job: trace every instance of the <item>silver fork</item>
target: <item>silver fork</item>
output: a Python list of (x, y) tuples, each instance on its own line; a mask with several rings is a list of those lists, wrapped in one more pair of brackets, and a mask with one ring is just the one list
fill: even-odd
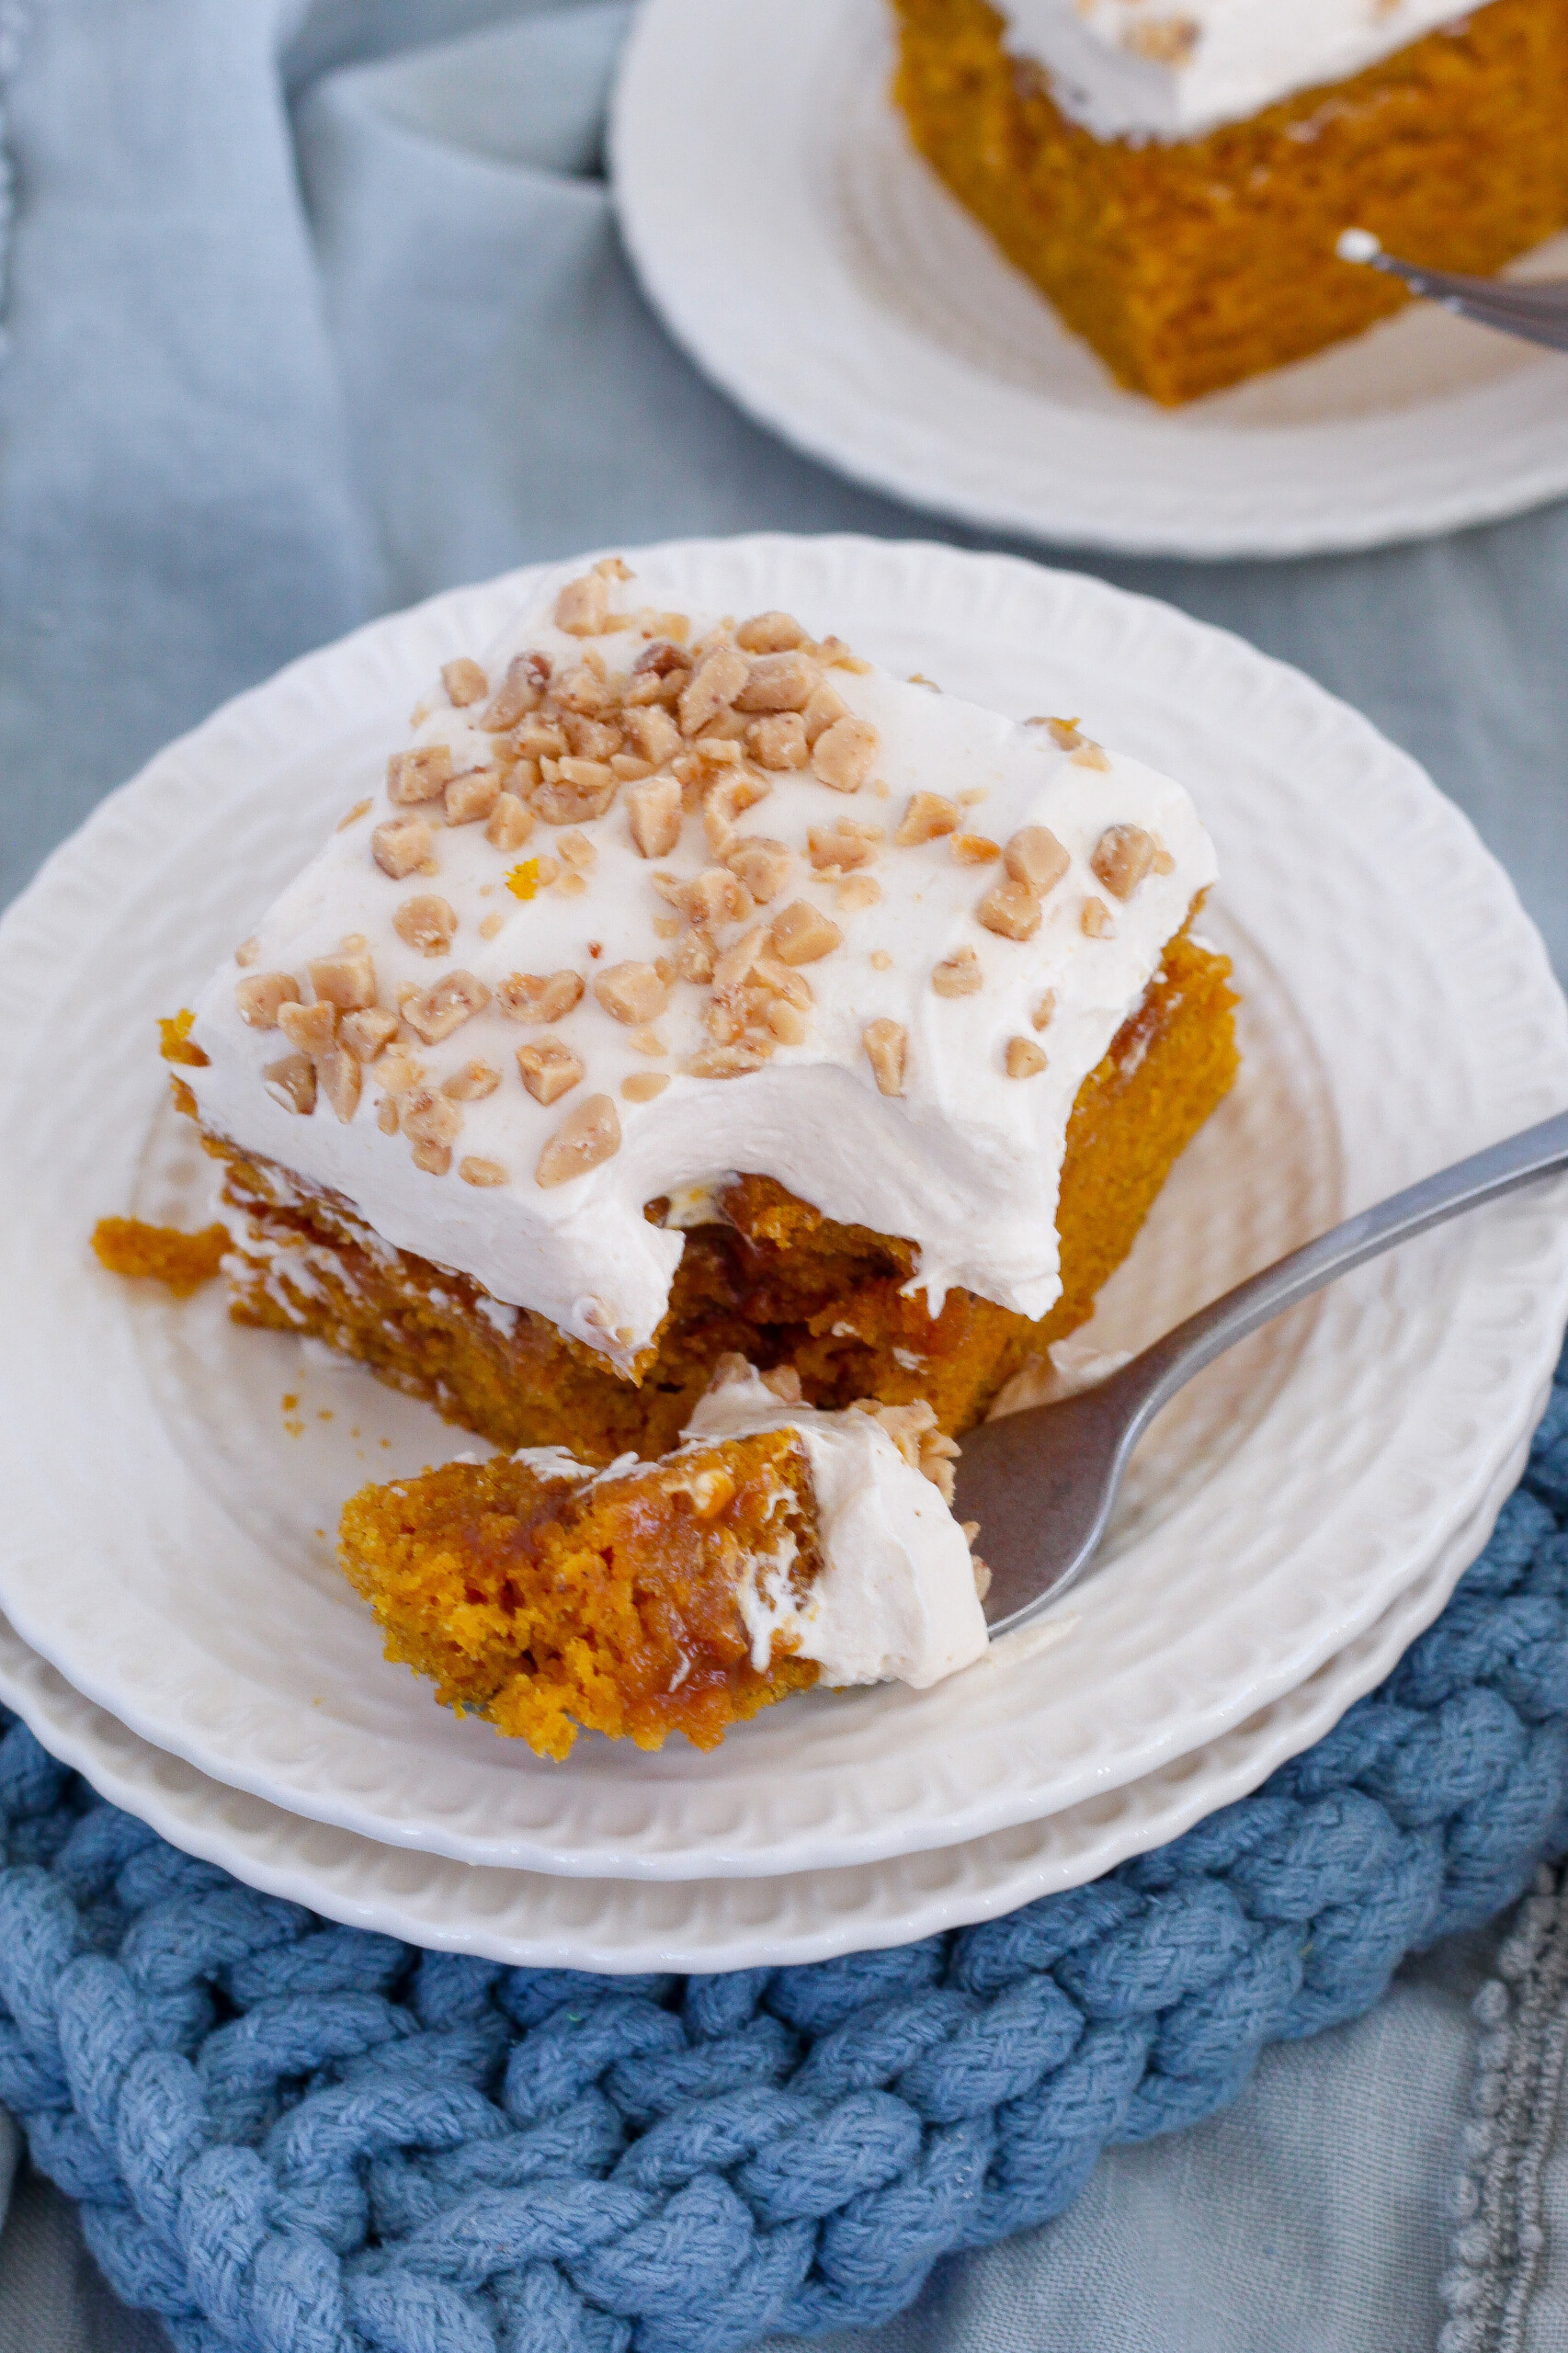
[(993, 1572), (984, 1610), (994, 1635), (1026, 1621), (1060, 1595), (1086, 1567), (1100, 1542), (1131, 1454), (1153, 1418), (1197, 1372), (1258, 1327), (1350, 1269), (1428, 1228), (1568, 1165), (1567, 1111), (1421, 1181), (1309, 1243), (1199, 1311), (1099, 1385), (1059, 1403), (1030, 1408), (982, 1426), (965, 1436), (957, 1472), (956, 1515), (980, 1523), (979, 1550)]
[(1335, 247), (1340, 260), (1370, 267), (1400, 279), (1412, 292), (1481, 324), (1553, 349), (1568, 351), (1568, 279), (1531, 281), (1462, 275), (1424, 268), (1387, 254), (1370, 232), (1352, 228), (1342, 234)]

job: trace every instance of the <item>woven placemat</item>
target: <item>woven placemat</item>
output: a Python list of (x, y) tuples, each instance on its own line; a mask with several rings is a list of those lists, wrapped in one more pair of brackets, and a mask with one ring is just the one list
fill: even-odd
[(1379, 1689), (1258, 1791), (1104, 1879), (978, 1927), (823, 1964), (702, 1977), (606, 1978), (425, 1953), (253, 1892), (105, 1803), (14, 1722), (0, 1742), (0, 2097), (23, 2123), (34, 2164), (80, 2203), (87, 2242), (122, 2300), (163, 2314), (177, 2347), (218, 2353), (727, 2353), (775, 2331), (815, 2332), (883, 2318), (911, 2301), (939, 2255), (989, 2243), (1061, 2212), (1106, 2146), (1187, 2125), (1233, 2099), (1267, 2041), (1305, 2036), (1367, 2010), (1407, 1951), (1497, 1913), (1568, 1840), (1568, 1355), (1522, 1482), (1447, 1609)]

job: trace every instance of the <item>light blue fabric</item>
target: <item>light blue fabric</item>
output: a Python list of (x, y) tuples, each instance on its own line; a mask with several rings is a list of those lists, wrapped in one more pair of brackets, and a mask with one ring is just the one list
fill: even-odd
[[(693, 373), (644, 310), (619, 255), (598, 164), (598, 118), (622, 15), (611, 0), (562, 7), (498, 0), (0, 0), (0, 73), (17, 194), (0, 377), (0, 891), (11, 892), (100, 794), (222, 698), (382, 606), (575, 546), (756, 527), (855, 529), (982, 541), (832, 477), (760, 433)], [(1180, 2136), (1110, 2151), (1065, 2220), (940, 2268), (914, 2312), (877, 2335), (885, 2353), (1231, 2353), (1427, 2347), (1437, 2325), (1446, 2143), (1474, 2040), (1466, 2006), (1476, 1963), (1469, 1946), (1403, 1979), (1371, 2018), (1269, 2053), (1236, 2106)], [(1504, 858), (1568, 972), (1568, 506), (1423, 547), (1277, 566), (1110, 563), (1067, 549), (1046, 551), (1233, 627), (1345, 693), (1426, 763)], [(69, 2292), (69, 2239), (58, 2208), (30, 2192), (0, 2253), (0, 2345), (127, 2353), (144, 2328)], [(515, 2353), (562, 2353), (545, 2315)], [(426, 2344), (448, 2351), (434, 2303)]]

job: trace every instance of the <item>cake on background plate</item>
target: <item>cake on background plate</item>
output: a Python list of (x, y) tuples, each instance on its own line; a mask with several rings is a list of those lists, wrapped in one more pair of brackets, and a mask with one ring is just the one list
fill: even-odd
[[(628, 1472), (713, 1432), (710, 1384), (725, 1358), (742, 1358), (795, 1409), (926, 1432), (914, 1459), (951, 1495), (950, 1442), (1087, 1317), (1182, 1148), (1227, 1089), (1237, 1067), (1228, 962), (1190, 929), (1217, 869), (1212, 846), (1180, 784), (1093, 741), (1072, 717), (1012, 720), (877, 667), (783, 612), (699, 618), (640, 606), (625, 565), (609, 558), (520, 620), (481, 657), (449, 661), (376, 791), (362, 797), (189, 1011), (164, 1025), (177, 1100), (220, 1163), (235, 1316), (322, 1339), (524, 1461), (370, 1490), (346, 1517), (344, 1563), (383, 1616), (393, 1653), (436, 1675), (445, 1696), (557, 1748), (565, 1717), (642, 1737), (676, 1722), (722, 1725), (803, 1677), (797, 1628), (777, 1628), (778, 1657), (754, 1659), (731, 1597), (728, 1663), (665, 1714), (574, 1685), (572, 1703), (540, 1696), (540, 1655), (486, 1686), (497, 1656), (480, 1606), (521, 1608), (520, 1586), (454, 1571), (449, 1514), (515, 1523), (500, 1550), (571, 1556), (612, 1504), (644, 1515), (658, 1485)], [(146, 1244), (149, 1269), (210, 1265), (211, 1236)], [(964, 1538), (937, 1496), (941, 1537), (980, 1624)], [(559, 1450), (614, 1475), (590, 1489), (561, 1470)], [(135, 1273), (136, 1238), (117, 1228), (99, 1245)], [(459, 1671), (470, 1634), (490, 1664)]]
[(1408, 259), (1433, 268), (1491, 274), (1568, 223), (1568, 8), (1562, 0), (1495, 0), (1461, 13), (1448, 0), (892, 0), (901, 40), (894, 95), (916, 144), (951, 189), (1128, 388), (1174, 404), (1310, 354), (1371, 324), (1409, 299), (1396, 282), (1336, 257), (1340, 232), (1358, 225)]

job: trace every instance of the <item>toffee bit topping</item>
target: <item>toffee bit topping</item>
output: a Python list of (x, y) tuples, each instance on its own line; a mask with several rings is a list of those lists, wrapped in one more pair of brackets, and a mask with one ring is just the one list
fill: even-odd
[(817, 665), (801, 652), (793, 650), (762, 654), (751, 665), (750, 673), (733, 698), (735, 709), (749, 713), (802, 712), (821, 680)]
[(416, 1086), (405, 1095), (400, 1107), (403, 1131), (414, 1144), (439, 1148), (449, 1147), (461, 1129), (462, 1115), (457, 1105), (426, 1084)]
[(487, 941), (496, 938), (505, 926), (506, 917), (498, 912), (494, 912), (480, 920), (478, 927), (480, 937)]
[(629, 790), (625, 798), (632, 841), (640, 855), (648, 859), (667, 856), (675, 849), (679, 838), (683, 814), (680, 785), (673, 776), (657, 776)]
[(293, 1047), (317, 1060), (332, 1050), (335, 1040), (337, 1014), (335, 1006), (329, 1002), (319, 1002), (307, 1006), (301, 1004), (286, 1004), (279, 1008), (278, 1026)]
[(418, 818), (387, 820), (374, 828), (371, 837), (371, 853), (377, 866), (392, 879), (400, 881), (415, 871), (421, 870), (433, 855), (435, 835), (428, 822)]
[(673, 758), (681, 749), (683, 740), (679, 729), (668, 711), (661, 706), (654, 705), (644, 708), (628, 710), (623, 716), (624, 733), (636, 754), (656, 767)]
[(903, 1026), (891, 1019), (881, 1018), (867, 1024), (862, 1033), (862, 1041), (881, 1094), (889, 1097), (901, 1097), (904, 1091), (908, 1045), (907, 1033)]
[(254, 936), (241, 943), (234, 952), (234, 962), (243, 969), (251, 966), (258, 960), (260, 952), (260, 942)]
[(764, 768), (777, 771), (796, 769), (805, 767), (811, 755), (804, 722), (799, 712), (792, 710), (770, 714), (754, 722), (746, 730), (745, 744), (754, 759)]
[(749, 891), (735, 874), (722, 866), (705, 869), (687, 885), (676, 885), (676, 901), (694, 925), (706, 928), (749, 921), (756, 911)]
[(1038, 1032), (1049, 1027), (1056, 1008), (1056, 993), (1052, 990), (1046, 990), (1036, 1004), (1031, 1016), (1032, 1026)]
[(1045, 726), (1058, 748), (1068, 751), (1075, 750), (1085, 740), (1080, 733), (1077, 720), (1054, 717), (1035, 717), (1024, 722), (1029, 726)]
[(714, 967), (713, 984), (716, 992), (722, 995), (730, 995), (741, 988), (751, 974), (763, 950), (765, 937), (764, 927), (757, 925), (720, 956)]
[(712, 980), (715, 960), (712, 943), (699, 931), (693, 930), (680, 941), (671, 964), (676, 978), (689, 984), (705, 985)]
[(476, 1058), (470, 1061), (443, 1082), (440, 1092), (453, 1100), (463, 1101), (484, 1099), (495, 1092), (502, 1083), (501, 1073), (481, 1059)]
[(771, 1043), (740, 1041), (733, 1044), (709, 1046), (693, 1054), (686, 1066), (689, 1074), (699, 1078), (722, 1080), (747, 1074), (763, 1067), (772, 1052)]
[(803, 1044), (809, 1035), (810, 1026), (805, 1014), (782, 997), (771, 1000), (766, 1011), (766, 1027), (770, 1036), (785, 1046)]
[(797, 900), (785, 908), (773, 921), (768, 937), (772, 950), (783, 964), (795, 968), (819, 960), (842, 945), (843, 935), (839, 928), (829, 917), (807, 902)]
[(631, 1074), (621, 1081), (621, 1091), (623, 1097), (631, 1102), (638, 1103), (653, 1100), (666, 1088), (670, 1082), (668, 1074), (648, 1072)]
[[(799, 1404), (804, 1401), (800, 1373), (793, 1365), (782, 1365), (761, 1375), (762, 1384), (779, 1401), (788, 1404)], [(747, 1361), (743, 1358), (738, 1360), (744, 1367)]]
[(535, 821), (533, 813), (523, 801), (509, 791), (499, 793), (486, 827), (486, 840), (500, 851), (508, 854), (522, 847), (532, 831)]
[(389, 1096), (400, 1095), (419, 1085), (425, 1076), (425, 1067), (403, 1048), (398, 1047), (385, 1051), (379, 1059), (376, 1068), (377, 1082)]
[(881, 886), (872, 876), (857, 872), (839, 884), (835, 893), (836, 904), (846, 912), (858, 912), (880, 903), (882, 895)]
[(411, 1154), (414, 1164), (423, 1171), (437, 1176), (444, 1176), (450, 1172), (452, 1155), (449, 1146), (429, 1142), (420, 1142), (414, 1144)]
[(873, 861), (883, 837), (881, 827), (858, 825), (845, 820), (830, 827), (809, 827), (807, 838), (809, 858), (814, 870), (835, 878)]
[(520, 1046), (517, 1051), (517, 1063), (525, 1088), (534, 1099), (548, 1107), (581, 1082), (586, 1069), (580, 1056), (560, 1038), (551, 1035)]
[(951, 843), (952, 856), (960, 864), (983, 864), (994, 861), (1002, 855), (1000, 845), (983, 835), (967, 832), (954, 835)]
[(236, 1006), (242, 1020), (248, 1026), (265, 1029), (278, 1027), (279, 1011), (284, 1004), (300, 1000), (300, 988), (297, 980), (291, 975), (279, 972), (247, 976), (237, 983), (235, 993)]
[(1004, 847), (1003, 858), (1008, 873), (1040, 897), (1044, 897), (1069, 870), (1070, 855), (1052, 832), (1041, 825), (1030, 825), (1015, 832)]
[(415, 991), (401, 999), (400, 1008), (403, 1019), (428, 1045), (439, 1042), (468, 1019), (483, 1010), (490, 1002), (490, 990), (472, 973), (459, 970), (447, 974), (423, 993)]
[(449, 953), (459, 924), (456, 913), (449, 902), (437, 894), (420, 893), (401, 903), (393, 915), (393, 927), (400, 938), (408, 946), (426, 957), (437, 957)]
[(361, 1063), (346, 1047), (339, 1046), (323, 1058), (316, 1067), (320, 1087), (341, 1123), (347, 1124), (353, 1120), (360, 1099), (362, 1082)]
[(1123, 902), (1129, 900), (1145, 879), (1153, 863), (1157, 846), (1153, 836), (1140, 826), (1117, 823), (1108, 827), (1099, 837), (1089, 861), (1093, 872), (1113, 896)]
[(538, 651), (521, 654), (510, 662), (502, 684), (478, 724), (488, 733), (502, 733), (516, 727), (521, 720), (537, 709), (551, 673), (551, 657)]
[(608, 614), (609, 583), (597, 570), (566, 584), (557, 597), (553, 616), (556, 627), (566, 633), (585, 639), (605, 633)]
[(570, 1181), (612, 1157), (619, 1149), (622, 1135), (613, 1098), (600, 1093), (585, 1099), (570, 1113), (542, 1149), (534, 1173), (537, 1185), (547, 1189)]
[(388, 797), (394, 804), (404, 805), (423, 803), (439, 799), (452, 776), (451, 752), (446, 745), (431, 745), (393, 755), (389, 761), (387, 776)]
[(371, 798), (364, 798), (358, 801), (346, 812), (335, 830), (340, 833), (360, 820), (373, 806)]
[(441, 677), (451, 704), (458, 708), (466, 708), (483, 699), (488, 692), (488, 679), (479, 663), (462, 656), (442, 665)]
[(533, 790), (530, 798), (535, 813), (550, 825), (572, 825), (604, 815), (619, 790), (619, 780), (608, 764), (567, 756), (555, 764), (555, 772)]
[(768, 654), (791, 652), (806, 643), (807, 633), (792, 616), (780, 610), (770, 610), (746, 620), (735, 631), (735, 642), (743, 651), (755, 654)]
[(593, 871), (597, 864), (597, 853), (592, 842), (584, 834), (573, 832), (562, 835), (557, 846), (563, 862), (571, 869), (579, 873), (587, 874)]
[(1092, 896), (1085, 901), (1081, 916), (1081, 929), (1086, 937), (1102, 938), (1114, 937), (1114, 919), (1102, 900)]
[(352, 1012), (375, 1005), (377, 985), (373, 959), (363, 945), (351, 950), (346, 945), (336, 955), (312, 960), (306, 967), (316, 997), (336, 1006), (341, 1012)]
[(893, 959), (886, 949), (873, 950), (869, 960), (873, 969), (880, 971), (887, 971), (892, 968)]
[(447, 824), (454, 826), (486, 821), (492, 816), (500, 796), (502, 781), (500, 773), (493, 769), (474, 769), (456, 778), (446, 788), (443, 805)]
[(1047, 1056), (1036, 1043), (1020, 1036), (1015, 1036), (1008, 1040), (1005, 1050), (1004, 1063), (1006, 1074), (1012, 1079), (1025, 1079), (1038, 1074), (1047, 1067)]
[(1165, 847), (1156, 847), (1152, 863), (1152, 871), (1160, 876), (1166, 876), (1176, 870), (1176, 859)]
[(593, 987), (597, 1001), (615, 1020), (630, 1027), (654, 1020), (666, 1010), (669, 1000), (669, 986), (651, 963), (628, 961), (613, 965), (595, 977)]
[(818, 780), (839, 791), (854, 794), (869, 778), (880, 742), (875, 729), (861, 719), (847, 716), (835, 721), (814, 741), (812, 751), (812, 768)]
[(461, 1181), (479, 1188), (492, 1188), (505, 1185), (508, 1180), (506, 1168), (495, 1160), (476, 1156), (466, 1156), (459, 1162), (458, 1173)]
[(306, 1117), (313, 1112), (316, 1101), (317, 1079), (315, 1063), (306, 1052), (295, 1052), (265, 1067), (261, 1074), (267, 1093), (286, 1110)]
[(396, 1100), (390, 1097), (382, 1097), (378, 1103), (376, 1112), (376, 1124), (381, 1133), (389, 1135), (395, 1134), (399, 1127), (399, 1114)]
[(338, 1041), (363, 1063), (374, 1062), (397, 1034), (398, 1017), (386, 1010), (369, 1006), (345, 1014), (338, 1025)]
[(1027, 884), (1010, 875), (989, 890), (976, 909), (977, 920), (986, 928), (1002, 937), (1019, 942), (1032, 938), (1040, 926), (1042, 915), (1040, 901)]
[(920, 791), (913, 795), (894, 836), (895, 845), (902, 847), (912, 847), (955, 833), (962, 820), (959, 805), (946, 797), (928, 791)]
[(733, 834), (737, 818), (769, 794), (771, 786), (759, 777), (744, 773), (726, 777), (709, 790), (703, 804), (703, 822), (710, 847), (715, 856), (721, 855)]
[(743, 836), (731, 842), (722, 851), (722, 862), (759, 905), (770, 904), (788, 879), (793, 861), (792, 854), (784, 843), (765, 836)]
[(636, 1051), (653, 1057), (663, 1057), (667, 1050), (665, 1040), (655, 1027), (644, 1026), (632, 1029), (628, 1041)]
[(688, 740), (696, 736), (734, 701), (736, 696), (747, 682), (750, 666), (745, 656), (731, 645), (720, 644), (703, 659), (680, 695), (677, 709), (681, 732)]
[(802, 715), (803, 727), (808, 745), (813, 748), (820, 737), (832, 726), (847, 716), (847, 707), (835, 688), (825, 680), (814, 692)]
[(1072, 756), (1073, 764), (1091, 770), (1108, 772), (1112, 765), (1109, 756), (1098, 744), (1085, 738)]
[(972, 947), (961, 946), (937, 963), (932, 972), (932, 987), (937, 995), (945, 998), (956, 998), (980, 993), (983, 987), (983, 972)]

